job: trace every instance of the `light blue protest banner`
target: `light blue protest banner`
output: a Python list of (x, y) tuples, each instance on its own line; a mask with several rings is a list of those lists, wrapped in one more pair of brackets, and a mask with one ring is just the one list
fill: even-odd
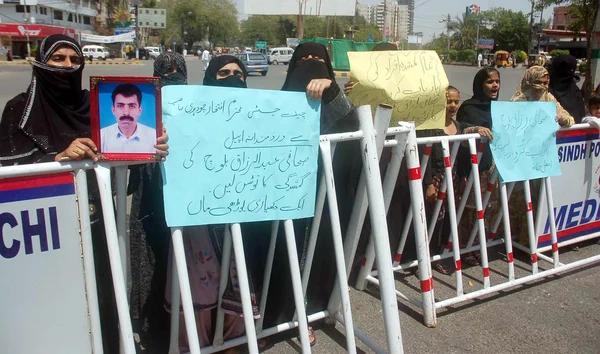
[(494, 140), (489, 144), (494, 160), (502, 181), (506, 183), (546, 177), (557, 176), (561, 174), (556, 143), (556, 133), (558, 129), (558, 124), (555, 120), (556, 114), (556, 104), (552, 102), (492, 102), (491, 109), (493, 127), (492, 131)]
[(306, 218), (314, 216), (320, 124), (320, 101), (309, 100), (305, 93), (198, 86), (167, 86), (162, 89), (163, 122), (169, 134), (169, 155), (164, 165), (164, 195), (167, 226), (182, 226)]

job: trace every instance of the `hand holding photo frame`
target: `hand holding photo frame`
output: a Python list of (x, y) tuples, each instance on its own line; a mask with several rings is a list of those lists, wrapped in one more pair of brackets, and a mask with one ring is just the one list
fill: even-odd
[(124, 77), (92, 76), (90, 80), (90, 89), (92, 139), (99, 149), (98, 155), (101, 160), (122, 160), (126, 161), (155, 160), (156, 150), (154, 146), (162, 133), (162, 122), (161, 91), (159, 79), (155, 77)]

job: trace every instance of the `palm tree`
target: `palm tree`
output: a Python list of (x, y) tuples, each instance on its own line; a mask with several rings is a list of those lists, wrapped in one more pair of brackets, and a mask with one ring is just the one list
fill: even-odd
[(450, 22), (450, 30), (454, 32), (451, 37), (451, 41), (453, 49), (460, 50), (467, 49), (471, 49), (475, 47), (477, 26), (476, 22), (473, 18), (477, 15), (472, 15), (468, 16), (463, 13), (462, 18), (456, 17), (455, 20)]

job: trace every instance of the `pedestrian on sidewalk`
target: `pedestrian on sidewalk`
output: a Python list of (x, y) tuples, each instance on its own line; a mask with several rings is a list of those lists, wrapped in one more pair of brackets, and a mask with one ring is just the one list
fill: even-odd
[(479, 53), (477, 59), (478, 64), (478, 68), (481, 68), (483, 60), (483, 56), (482, 53)]
[(201, 59), (203, 63), (203, 68), (206, 72), (209, 65), (210, 57), (210, 53), (206, 47), (202, 53)]

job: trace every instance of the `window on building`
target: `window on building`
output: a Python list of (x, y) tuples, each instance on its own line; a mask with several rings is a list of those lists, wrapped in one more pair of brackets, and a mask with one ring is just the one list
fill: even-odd
[(25, 13), (25, 11), (26, 9), (27, 13), (31, 13), (31, 7), (28, 5), (27, 4), (26, 8), (25, 10), (25, 6), (21, 5), (16, 5), (16, 12), (19, 13)]
[(73, 18), (73, 14), (71, 13), (69, 13), (68, 18), (68, 22), (74, 22)]
[(88, 16), (84, 16), (83, 19), (83, 23), (86, 25), (91, 25), (91, 18)]
[(47, 15), (47, 8), (45, 7), (39, 7), (39, 14), (43, 15)]
[(63, 19), (63, 12), (58, 10), (53, 10), (53, 19), (56, 20), (62, 21)]

